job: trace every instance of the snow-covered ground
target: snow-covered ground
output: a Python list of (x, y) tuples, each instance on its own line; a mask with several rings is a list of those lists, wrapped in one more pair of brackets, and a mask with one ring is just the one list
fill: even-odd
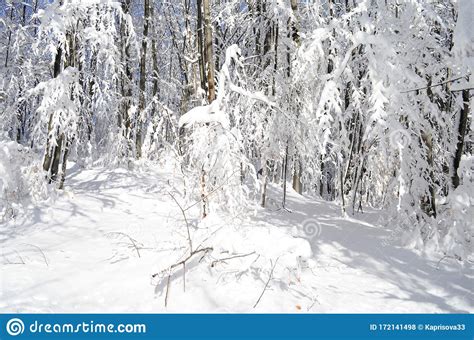
[[(197, 254), (185, 266), (176, 266), (171, 277), (166, 307), (167, 268), (189, 255), (187, 230), (182, 213), (168, 192), (179, 200), (182, 185), (173, 173), (155, 170), (138, 171), (95, 169), (85, 171), (73, 166), (67, 179), (67, 188), (59, 198), (29, 210), (27, 214), (0, 226), (1, 270), (0, 311), (5, 312), (296, 312), (400, 312), (474, 312), (474, 300), (472, 290), (474, 272), (468, 261), (463, 266), (450, 259), (428, 258), (398, 245), (395, 225), (390, 225), (376, 210), (348, 218), (341, 217), (340, 208), (334, 204), (289, 193), (288, 211), (271, 207), (235, 214), (211, 214), (199, 223), (197, 205), (187, 211), (194, 250), (212, 247), (212, 251)], [(279, 187), (270, 187), (270, 198), (280, 199)], [(217, 260), (239, 255), (223, 262)]]

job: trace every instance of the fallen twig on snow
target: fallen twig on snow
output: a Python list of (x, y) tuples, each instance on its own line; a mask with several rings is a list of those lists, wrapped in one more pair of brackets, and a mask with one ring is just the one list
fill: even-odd
[(273, 273), (279, 258), (280, 257), (278, 257), (273, 265), (268, 279), (265, 285), (263, 290), (258, 299), (253, 307), (253, 308), (257, 308), (256, 307), (260, 301), (264, 294), (273, 276)]
[[(125, 233), (121, 232), (110, 232), (104, 235), (106, 236), (113, 235), (123, 236), (129, 239), (132, 245), (137, 253), (138, 257), (141, 258), (141, 256), (139, 250), (140, 249), (137, 245), (136, 243), (137, 241), (132, 238), (132, 237)], [(143, 247), (142, 249), (144, 249)]]
[(45, 263), (48, 268), (49, 266), (49, 264), (47, 258), (45, 254), (41, 248), (33, 244), (25, 243), (22, 244), (25, 245), (26, 245), (34, 248), (39, 251), (43, 258), (44, 262)]
[(456, 260), (456, 258), (452, 256), (448, 255), (444, 255), (437, 263), (436, 268), (438, 270), (440, 269), (440, 265), (443, 260), (447, 258), (453, 259)]
[(214, 267), (217, 263), (221, 262), (225, 262), (227, 260), (244, 257), (249, 256), (255, 254), (255, 251), (253, 251), (253, 252), (245, 254), (240, 254), (233, 256), (228, 257), (214, 260), (211, 264), (211, 267)]
[(19, 252), (17, 250), (13, 250), (18, 257), (21, 262), (12, 262), (6, 257), (4, 253), (2, 253), (3, 258), (8, 262), (4, 263), (5, 265), (16, 264), (26, 264)]
[[(213, 250), (212, 246), (200, 249), (196, 249), (196, 250), (191, 252), (190, 255), (183, 260), (176, 263), (170, 266), (166, 271), (169, 272), (167, 280), (166, 292), (165, 297), (165, 307), (167, 306), (171, 277), (173, 273), (173, 269), (177, 267), (182, 265), (183, 267), (183, 280), (185, 280), (185, 278), (186, 262), (187, 262), (192, 259), (195, 255), (200, 253), (204, 253), (203, 257), (208, 252)], [(160, 275), (160, 273), (156, 273), (152, 275), (152, 279), (153, 278)], [(185, 282), (183, 286), (185, 290)], [(200, 262), (202, 259), (201, 257)]]

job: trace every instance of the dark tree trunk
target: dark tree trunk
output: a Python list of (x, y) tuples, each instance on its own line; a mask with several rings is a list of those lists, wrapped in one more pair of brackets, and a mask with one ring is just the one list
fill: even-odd
[(198, 43), (199, 63), (199, 69), (200, 75), (201, 87), (207, 94), (207, 78), (205, 70), (206, 70), (205, 61), (204, 35), (204, 27), (202, 9), (202, 0), (197, 0), (197, 39)]
[[(121, 109), (118, 116), (118, 124), (120, 129), (122, 129), (122, 134), (126, 142), (126, 149), (123, 156), (129, 156), (132, 150), (131, 139), (131, 121), (129, 111), (132, 101), (132, 72), (130, 62), (131, 55), (130, 51), (131, 47), (128, 39), (129, 31), (126, 23), (122, 21), (120, 29), (121, 33), (122, 55), (122, 61), (125, 69), (125, 73), (121, 80), (121, 86), (122, 98)], [(124, 14), (127, 15), (130, 13), (131, 0), (122, 0), (122, 9)]]
[(213, 54), (212, 24), (211, 23), (210, 0), (203, 0), (204, 27), (205, 53), (205, 65), (207, 69), (207, 77), (208, 99), (209, 103), (213, 102), (216, 97), (214, 61)]
[(459, 117), (457, 137), (457, 142), (456, 149), (453, 161), (453, 165), (452, 182), (453, 188), (456, 189), (460, 184), (460, 178), (458, 172), (463, 152), (464, 146), (464, 141), (467, 130), (467, 126), (469, 113), (470, 109), (469, 104), (469, 90), (462, 90), (462, 95), (463, 105), (460, 111)]
[(145, 105), (146, 83), (146, 66), (147, 46), (147, 42), (149, 30), (150, 14), (150, 5), (149, 0), (144, 0), (144, 19), (143, 36), (141, 49), (140, 66), (139, 91), (140, 89), (139, 99), (138, 116), (136, 119), (136, 157), (141, 159), (142, 153), (142, 127), (144, 115)]
[[(51, 139), (53, 134), (57, 135), (59, 131), (53, 131), (53, 125), (54, 113), (51, 113), (49, 118), (48, 129), (48, 135), (46, 145), (46, 150), (45, 155), (43, 161), (43, 168), (47, 173), (47, 179), (49, 183), (56, 181), (59, 172), (59, 168), (61, 152), (62, 138), (57, 136), (53, 142)], [(55, 58), (53, 69), (53, 76), (54, 78), (58, 77), (62, 70), (63, 58), (63, 51), (62, 47), (58, 47), (57, 52)]]

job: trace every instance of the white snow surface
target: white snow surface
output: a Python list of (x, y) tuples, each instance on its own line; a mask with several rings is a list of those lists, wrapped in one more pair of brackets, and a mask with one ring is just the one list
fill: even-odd
[[(165, 300), (168, 267), (189, 255), (186, 226), (179, 208), (168, 193), (172, 193), (178, 201), (183, 187), (176, 172), (148, 167), (144, 170), (98, 169), (83, 170), (74, 165), (69, 171), (66, 190), (55, 201), (29, 207), (26, 213), (0, 226), (1, 268), (0, 312), (230, 312), (405, 313), (474, 312), (472, 286), (474, 271), (468, 262), (462, 265), (451, 259), (419, 254), (398, 245), (395, 226), (382, 226), (387, 223), (379, 211), (370, 211), (351, 217), (342, 217), (338, 205), (289, 192), (288, 206), (291, 212), (277, 209), (275, 202), (281, 198), (281, 189), (277, 186), (269, 187), (270, 206), (232, 216), (227, 213), (211, 214), (203, 220), (199, 219), (198, 205), (187, 211), (194, 249), (212, 247), (213, 251), (204, 256), (198, 255), (183, 268), (179, 266), (171, 277), (167, 307)], [(236, 255), (248, 255), (216, 263), (212, 261)]]
[(179, 127), (193, 126), (191, 125), (202, 123), (202, 124), (207, 123), (218, 122), (227, 128), (228, 124), (223, 112), (219, 108), (219, 103), (220, 102), (216, 101), (210, 104), (202, 106), (198, 106), (192, 109), (179, 118)]

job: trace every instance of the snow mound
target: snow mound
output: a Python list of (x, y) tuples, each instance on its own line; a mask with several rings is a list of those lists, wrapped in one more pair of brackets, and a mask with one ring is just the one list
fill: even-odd
[(215, 101), (209, 105), (199, 106), (194, 108), (189, 111), (182, 116), (179, 120), (179, 127), (181, 128), (190, 126), (201, 123), (202, 124), (208, 123), (217, 122), (221, 124), (225, 127), (228, 125), (223, 113), (219, 109), (217, 100)]
[(19, 215), (22, 207), (30, 202), (35, 201), (44, 195), (46, 188), (40, 167), (39, 167), (34, 154), (30, 149), (10, 140), (5, 136), (0, 136), (0, 221), (5, 222)]

